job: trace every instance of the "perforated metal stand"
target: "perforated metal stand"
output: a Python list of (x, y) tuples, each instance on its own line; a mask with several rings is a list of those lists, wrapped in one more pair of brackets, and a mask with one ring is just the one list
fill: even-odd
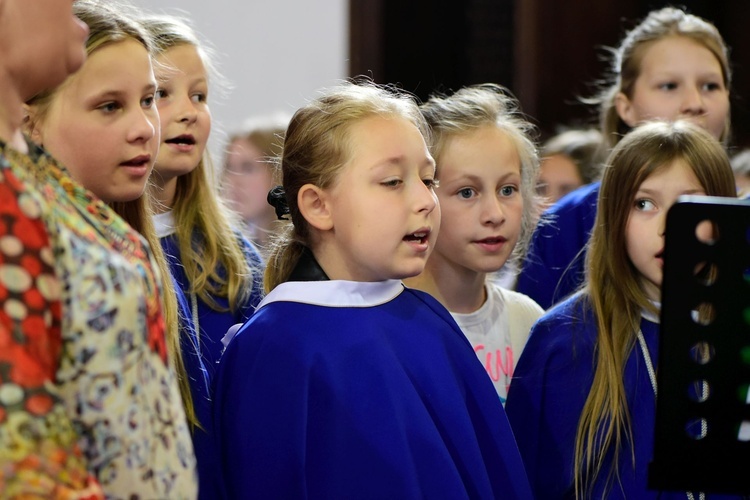
[(671, 209), (667, 217), (662, 294), (661, 331), (657, 379), (658, 387), (654, 458), (649, 469), (649, 487), (660, 490), (686, 490), (721, 493), (750, 494), (750, 401), (748, 394), (750, 379), (750, 202), (723, 198), (690, 196), (683, 197)]

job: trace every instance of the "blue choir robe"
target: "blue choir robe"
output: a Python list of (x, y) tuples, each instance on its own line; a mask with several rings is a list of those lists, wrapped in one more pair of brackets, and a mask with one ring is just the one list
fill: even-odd
[[(245, 321), (251, 316), (263, 296), (262, 276), (263, 262), (257, 249), (245, 237), (237, 236), (248, 264), (253, 270), (253, 280), (248, 300), (239, 306), (236, 311), (218, 311), (212, 308), (201, 299), (197, 298), (197, 314), (200, 332), (201, 350), (204, 363), (212, 377), (224, 347), (221, 340), (231, 326)], [(190, 284), (184, 269), (176, 235), (171, 233), (165, 234), (170, 228), (166, 229), (162, 226), (156, 226), (159, 233), (161, 245), (173, 275), (177, 281), (178, 285), (188, 302), (187, 312), (193, 317), (192, 305), (190, 301)], [(223, 308), (228, 309), (229, 305), (228, 300), (224, 297), (214, 296), (215, 301)]]
[[(505, 408), (519, 447), (535, 496), (538, 500), (574, 498), (574, 454), (577, 425), (586, 399), (592, 385), (595, 362), (596, 322), (584, 294), (578, 293), (552, 308), (535, 324), (515, 370)], [(624, 443), (619, 458), (620, 482), (613, 485), (604, 496), (605, 477), (598, 477), (590, 498), (686, 500), (686, 492), (660, 492), (647, 489), (648, 467), (653, 457), (656, 399), (647, 370), (644, 356), (636, 343), (625, 365), (624, 383), (631, 420), (634, 445)], [(640, 325), (654, 368), (659, 357), (659, 324), (643, 317)], [(604, 466), (605, 473), (609, 471), (612, 458), (611, 453)], [(710, 499), (742, 497), (736, 496), (707, 495)], [(635, 457), (634, 467), (631, 452)]]
[(341, 281), (287, 282), (274, 289), (229, 344), (221, 360), (215, 381), (214, 422), (225, 484), (230, 498), (507, 498), (531, 498), (530, 487), (504, 411), (490, 381), (470, 345), (446, 309), (428, 294), (404, 287), (399, 280), (371, 283)]
[(534, 299), (543, 309), (547, 309), (576, 291), (584, 280), (585, 249), (595, 222), (600, 183), (596, 182), (581, 187), (563, 197), (543, 214), (542, 219), (533, 232), (529, 249), (517, 281), (516, 290)]
[(205, 363), (200, 340), (190, 315), (190, 309), (186, 297), (173, 276), (171, 276), (179, 310), (180, 321), (179, 326), (179, 336), (182, 359), (189, 385), (193, 406), (199, 425), (191, 428), (191, 434), (197, 465), (199, 491), (198, 500), (212, 500), (224, 494), (218, 464), (216, 449), (211, 430), (211, 417), (210, 375)]

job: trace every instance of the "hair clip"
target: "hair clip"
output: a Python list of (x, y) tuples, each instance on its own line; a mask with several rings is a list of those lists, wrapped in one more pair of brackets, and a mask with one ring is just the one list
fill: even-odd
[(276, 217), (280, 220), (289, 220), (288, 215), (291, 213), (288, 205), (284, 188), (280, 185), (279, 185), (272, 188), (267, 195), (267, 202), (275, 208)]

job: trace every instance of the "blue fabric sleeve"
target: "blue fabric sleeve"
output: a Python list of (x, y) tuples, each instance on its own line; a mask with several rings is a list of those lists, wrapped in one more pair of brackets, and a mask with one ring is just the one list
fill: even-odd
[(599, 182), (582, 187), (563, 197), (543, 215), (533, 234), (528, 253), (519, 275), (516, 290), (535, 300), (542, 308), (546, 309), (573, 293), (584, 282), (585, 248), (594, 225), (599, 187)]

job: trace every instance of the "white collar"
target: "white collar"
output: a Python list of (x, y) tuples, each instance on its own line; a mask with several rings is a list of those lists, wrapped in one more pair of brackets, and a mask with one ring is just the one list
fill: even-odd
[(651, 304), (655, 307), (657, 311), (656, 315), (647, 309), (643, 309), (641, 313), (641, 317), (653, 323), (660, 324), (660, 319), (659, 315), (661, 310), (661, 303), (656, 301), (650, 300)]
[(174, 217), (172, 210), (158, 214), (154, 214), (152, 218), (158, 238), (162, 238), (170, 235), (176, 233)]
[(279, 285), (275, 288), (262, 300), (257, 309), (273, 302), (284, 301), (331, 307), (371, 307), (386, 303), (396, 297), (405, 289), (401, 280), (389, 280), (377, 282), (362, 282), (339, 280), (329, 280), (331, 281), (286, 282)]

